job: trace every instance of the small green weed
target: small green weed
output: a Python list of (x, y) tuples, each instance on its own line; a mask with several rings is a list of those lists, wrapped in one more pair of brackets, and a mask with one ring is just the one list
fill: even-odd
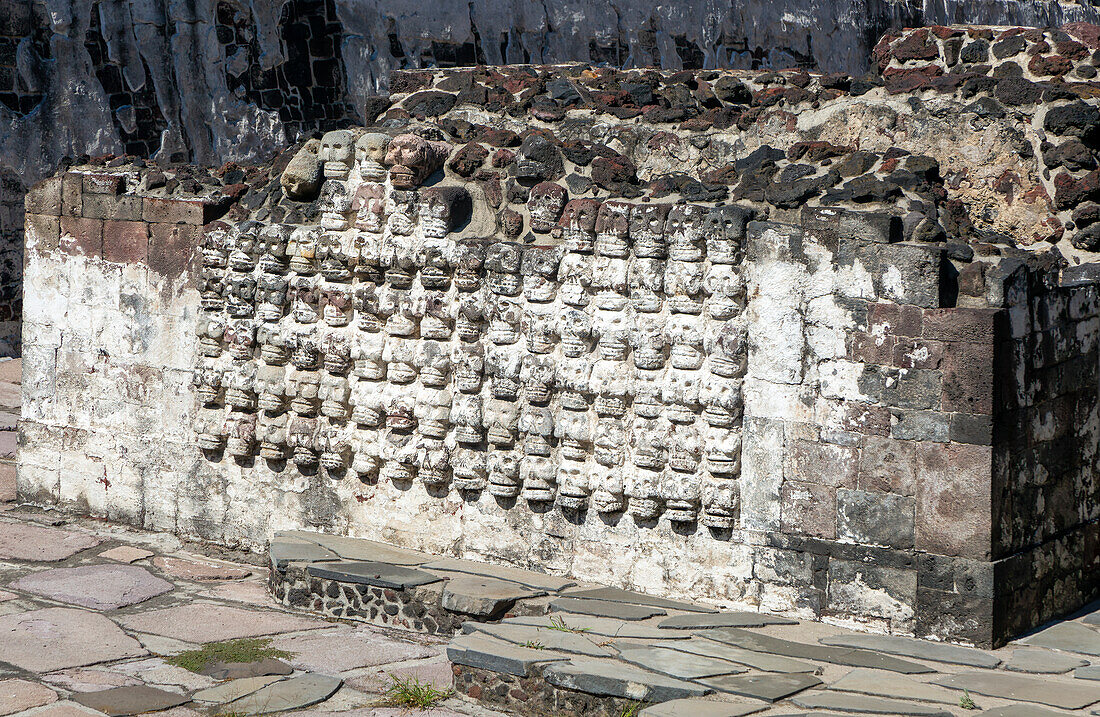
[(569, 626), (562, 617), (557, 617), (551, 616), (547, 628), (551, 630), (572, 633), (585, 633), (590, 631), (590, 628), (577, 628)]
[(637, 717), (644, 703), (639, 702), (634, 702), (629, 704), (624, 705), (620, 713), (620, 717)]
[(193, 672), (198, 672), (208, 665), (217, 662), (239, 663), (252, 662), (268, 658), (279, 658), (284, 659), (292, 657), (291, 653), (270, 646), (271, 638), (245, 638), (221, 642), (206, 643), (196, 650), (189, 650), (163, 659), (168, 663)]
[(440, 691), (429, 684), (420, 682), (416, 677), (400, 678), (390, 675), (391, 684), (383, 692), (382, 706), (388, 706), (427, 709), (448, 698), (453, 694), (453, 690)]
[(523, 644), (523, 648), (524, 647), (531, 649), (540, 650), (545, 649), (545, 645), (541, 642), (533, 640), (529, 640)]
[(975, 710), (980, 709), (971, 697), (968, 691), (964, 689), (964, 694), (959, 701), (959, 706), (964, 709), (969, 710)]

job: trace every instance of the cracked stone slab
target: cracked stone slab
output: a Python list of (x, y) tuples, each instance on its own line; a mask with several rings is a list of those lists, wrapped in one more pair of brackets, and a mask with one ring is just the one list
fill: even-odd
[(770, 625), (796, 625), (799, 621), (786, 618), (774, 616), (762, 613), (742, 612), (724, 612), (712, 614), (699, 614), (675, 615), (662, 620), (658, 626), (663, 629), (684, 630), (729, 627), (762, 627)]
[(282, 677), (274, 675), (247, 677), (228, 681), (210, 688), (195, 692), (192, 696), (193, 701), (211, 704), (223, 704), (251, 694), (272, 683), (279, 681)]
[(1085, 667), (1080, 667), (1074, 671), (1074, 677), (1079, 679), (1094, 680), (1100, 681), (1100, 665), (1092, 665)]
[(710, 688), (646, 671), (620, 662), (575, 658), (568, 662), (548, 664), (544, 669), (544, 679), (555, 686), (596, 695), (604, 695), (648, 702), (662, 702), (680, 698), (701, 696), (710, 692)]
[(843, 647), (835, 647), (795, 642), (760, 634), (737, 628), (720, 628), (700, 632), (696, 634), (744, 649), (790, 657), (821, 661), (856, 667), (868, 667), (906, 674), (919, 674), (936, 672), (932, 668), (919, 664), (869, 651)]
[(568, 578), (559, 577), (513, 567), (452, 558), (439, 558), (419, 566), (426, 570), (436, 570), (448, 573), (460, 573), (483, 576), (516, 583), (533, 589), (556, 592), (575, 585), (576, 582)]
[(954, 717), (951, 712), (941, 709), (898, 700), (852, 694), (838, 694), (822, 692), (796, 696), (792, 700), (793, 704), (811, 709), (828, 709), (867, 714), (892, 715), (904, 717)]
[(253, 677), (290, 675), (294, 668), (281, 660), (273, 658), (265, 658), (257, 661), (236, 663), (218, 661), (207, 665), (201, 669), (199, 673), (217, 680), (235, 680)]
[(12, 583), (12, 587), (57, 601), (68, 603), (95, 610), (112, 610), (140, 603), (174, 589), (173, 584), (153, 575), (143, 567), (123, 564), (101, 564), (64, 568), (55, 568), (29, 574)]
[(568, 597), (561, 597), (551, 601), (549, 607), (552, 612), (563, 612), (632, 621), (643, 620), (648, 618), (667, 614), (664, 608), (593, 599), (583, 599)]
[(505, 641), (521, 645), (529, 643), (538, 643), (547, 649), (595, 657), (611, 656), (615, 654), (611, 649), (598, 643), (606, 642), (607, 638), (599, 636), (590, 636), (582, 632), (572, 632), (532, 626), (505, 624), (463, 623), (463, 631), (467, 633), (473, 632), (484, 633)]
[(524, 677), (530, 674), (530, 667), (535, 664), (570, 660), (570, 655), (542, 648), (525, 647), (494, 639), (485, 635), (475, 633), (456, 636), (447, 647), (447, 658), (452, 663)]
[(5, 679), (0, 681), (0, 716), (10, 715), (25, 710), (46, 705), (57, 701), (58, 697), (57, 693), (43, 685), (20, 679)]
[(986, 710), (980, 713), (980, 717), (1064, 717), (1064, 713), (1056, 712), (1031, 705), (1012, 705)]
[(251, 575), (252, 571), (246, 568), (218, 563), (193, 559), (174, 557), (157, 557), (152, 561), (155, 566), (174, 577), (187, 580), (204, 581), (241, 579)]
[(682, 679), (696, 679), (723, 675), (745, 673), (746, 669), (733, 663), (715, 658), (683, 652), (666, 648), (631, 645), (618, 648), (621, 660), (669, 676)]
[(362, 561), (349, 561), (329, 563), (311, 563), (306, 570), (311, 576), (357, 584), (363, 584), (386, 588), (401, 589), (438, 582), (442, 579), (425, 571), (380, 562)]
[(376, 562), (399, 566), (418, 566), (433, 560), (432, 555), (371, 540), (303, 531), (279, 531), (275, 533), (275, 538), (292, 538), (318, 544), (346, 560)]
[(76, 668), (57, 671), (42, 676), (43, 681), (74, 692), (89, 692), (100, 691), (107, 688), (144, 684), (132, 675), (114, 671), (107, 668)]
[(1014, 674), (971, 672), (953, 675), (946, 675), (933, 680), (933, 683), (957, 690), (966, 690), (973, 693), (1004, 699), (1038, 703), (1069, 710), (1081, 709), (1100, 700), (1100, 686), (1087, 684), (1051, 682), (1047, 679), (1032, 678)]
[(1002, 662), (999, 658), (977, 649), (896, 636), (863, 634), (847, 634), (821, 638), (819, 642), (825, 645), (864, 649), (902, 656), (938, 662), (993, 669)]
[(111, 688), (103, 691), (82, 693), (72, 696), (73, 701), (104, 713), (112, 717), (124, 717), (162, 710), (181, 705), (189, 701), (186, 696), (144, 685)]
[(570, 627), (583, 630), (589, 634), (628, 639), (679, 641), (690, 639), (690, 635), (674, 631), (661, 630), (648, 624), (641, 624), (636, 621), (629, 621), (575, 614), (566, 617), (555, 615), (521, 616), (506, 618), (503, 622), (507, 624), (529, 625), (551, 627), (558, 621), (565, 620)]
[(339, 555), (315, 542), (296, 538), (284, 537), (276, 537), (269, 544), (269, 558), (273, 567), (278, 570), (285, 570), (288, 564), (292, 562), (305, 562), (332, 561), (340, 559)]
[(40, 673), (128, 658), (144, 656), (146, 652), (139, 642), (126, 634), (113, 622), (102, 615), (78, 609), (58, 607), (0, 616), (0, 633), (3, 637), (3, 661), (28, 671)]
[(860, 693), (878, 697), (904, 699), (957, 705), (959, 698), (957, 693), (945, 688), (919, 681), (898, 674), (884, 674), (880, 671), (856, 668), (828, 686), (828, 690)]
[(37, 562), (55, 562), (66, 559), (79, 552), (95, 546), (102, 542), (99, 538), (83, 533), (45, 526), (0, 521), (0, 560), (7, 560)]
[(339, 688), (343, 682), (340, 678), (315, 674), (306, 674), (274, 683), (241, 698), (224, 705), (224, 712), (248, 715), (258, 715), (303, 708), (323, 702), (333, 695)]
[(365, 667), (437, 656), (441, 651), (440, 647), (401, 640), (367, 627), (354, 627), (341, 626), (333, 629), (320, 630), (298, 635), (286, 635), (273, 638), (271, 647), (287, 651), (293, 656), (286, 661), (293, 666), (307, 671), (328, 673), (345, 671)]
[(678, 610), (688, 612), (711, 613), (718, 613), (715, 609), (690, 603), (663, 598), (617, 588), (606, 587), (586, 588), (566, 591), (563, 595), (568, 597), (617, 602)]
[(534, 590), (509, 582), (477, 576), (467, 576), (448, 580), (444, 585), (441, 601), (443, 609), (453, 612), (485, 618), (499, 618), (519, 600), (547, 595), (545, 591)]
[(722, 676), (699, 680), (705, 685), (719, 691), (762, 700), (768, 702), (775, 702), (815, 686), (822, 684), (821, 680), (811, 675), (803, 674), (771, 674)]
[(152, 557), (156, 554), (151, 551), (126, 545), (115, 547), (100, 553), (98, 557), (117, 562), (129, 564)]
[(1035, 634), (1023, 639), (1017, 642), (1025, 645), (1050, 648), (1091, 655), (1100, 656), (1100, 633), (1084, 625), (1074, 622), (1065, 622), (1056, 624)]
[(197, 602), (119, 617), (119, 622), (128, 629), (192, 643), (216, 642), (247, 637), (254, 637), (294, 631), (331, 627), (327, 622), (277, 612)]
[(1005, 669), (1009, 671), (1039, 674), (1060, 674), (1089, 665), (1088, 661), (1061, 653), (1039, 648), (1031, 649), (1022, 648), (1014, 650), (1010, 658), (1005, 664)]
[(822, 670), (819, 666), (791, 658), (748, 650), (712, 640), (695, 638), (666, 644), (669, 648), (730, 661), (761, 671), (787, 674), (818, 674)]
[(703, 698), (684, 698), (686, 699), (673, 700), (650, 706), (642, 710), (638, 717), (741, 717), (761, 711), (766, 708), (760, 705), (716, 701)]

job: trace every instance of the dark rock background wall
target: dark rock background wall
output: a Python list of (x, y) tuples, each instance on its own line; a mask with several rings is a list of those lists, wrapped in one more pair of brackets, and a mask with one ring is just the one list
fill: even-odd
[(256, 159), (301, 136), (345, 123), (369, 121), (369, 96), (384, 92), (390, 71), (407, 67), (581, 61), (626, 66), (657, 65), (671, 69), (791, 67), (861, 74), (868, 70), (870, 50), (883, 32), (896, 27), (957, 23), (1045, 26), (1100, 19), (1100, 10), (1092, 5), (1010, 0), (688, 0), (671, 3), (640, 0), (135, 0), (0, 0), (0, 354), (19, 353), (22, 198), (26, 187), (53, 172), (66, 157), (123, 153), (207, 164)]

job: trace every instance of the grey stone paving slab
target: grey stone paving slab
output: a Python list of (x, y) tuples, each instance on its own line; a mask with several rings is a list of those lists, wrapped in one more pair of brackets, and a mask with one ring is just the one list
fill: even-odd
[(551, 650), (529, 648), (494, 639), (486, 635), (476, 633), (456, 636), (447, 647), (447, 658), (452, 663), (519, 676), (527, 676), (532, 665), (540, 663), (569, 660), (571, 655)]
[(696, 679), (721, 675), (745, 673), (746, 669), (731, 662), (710, 657), (688, 653), (660, 647), (647, 647), (632, 645), (619, 648), (621, 660), (647, 669), (681, 679)]
[(342, 683), (342, 679), (325, 675), (307, 674), (274, 683), (251, 694), (224, 705), (223, 711), (227, 713), (240, 713), (246, 715), (257, 715), (302, 708), (325, 701), (337, 691)]
[(588, 634), (622, 638), (667, 641), (681, 641), (689, 639), (690, 635), (677, 631), (662, 630), (647, 624), (642, 624), (636, 621), (628, 621), (599, 617), (573, 614), (564, 616), (557, 614), (554, 615), (522, 616), (507, 618), (502, 622), (510, 624), (532, 625), (550, 627), (564, 619), (569, 627), (583, 630)]
[(268, 685), (283, 679), (281, 676), (257, 676), (231, 680), (215, 686), (195, 692), (192, 696), (193, 701), (213, 704), (223, 704), (251, 694)]
[(440, 647), (396, 639), (397, 633), (389, 635), (369, 627), (355, 627), (342, 626), (334, 629), (314, 631), (299, 635), (287, 635), (274, 638), (271, 643), (272, 647), (290, 652), (292, 656), (286, 660), (293, 666), (307, 671), (328, 673), (339, 672), (365, 667), (435, 656), (441, 652)]
[(906, 657), (974, 667), (994, 668), (1002, 662), (999, 658), (977, 649), (896, 636), (863, 634), (846, 634), (826, 637), (818, 641), (825, 645), (866, 649)]
[(663, 608), (600, 600), (563, 597), (555, 599), (550, 602), (550, 611), (555, 612), (564, 612), (634, 621), (667, 614)]
[(980, 717), (1064, 717), (1064, 713), (1049, 710), (1031, 705), (1020, 705), (1018, 704), (986, 710), (980, 713)]
[(1080, 667), (1074, 671), (1074, 677), (1079, 679), (1094, 680), (1100, 681), (1100, 665), (1092, 665), (1085, 667)]
[(1090, 625), (1100, 626), (1100, 611), (1096, 611), (1084, 617), (1082, 620), (1083, 623)]
[(448, 580), (444, 585), (441, 601), (442, 608), (450, 611), (485, 618), (498, 618), (515, 604), (517, 600), (547, 595), (545, 591), (535, 590), (509, 582), (481, 576), (467, 576)]
[(844, 647), (835, 647), (788, 641), (737, 628), (719, 628), (697, 632), (699, 635), (745, 649), (790, 657), (821, 661), (856, 667), (868, 667), (906, 674), (917, 674), (936, 672), (932, 668), (897, 658), (868, 651)]
[(216, 662), (206, 665), (199, 673), (218, 680), (233, 680), (251, 677), (288, 675), (293, 672), (293, 668), (281, 660), (273, 658), (265, 658), (259, 661), (236, 663)]
[(786, 657), (748, 650), (723, 643), (696, 637), (690, 640), (667, 643), (669, 648), (732, 661), (761, 671), (788, 674), (809, 673), (818, 674), (822, 668), (814, 664)]
[(45, 526), (0, 521), (0, 560), (9, 560), (35, 562), (54, 562), (66, 559), (78, 552), (99, 545), (101, 539), (83, 533)]
[(713, 614), (700, 614), (676, 615), (666, 618), (659, 623), (659, 627), (665, 629), (697, 629), (727, 627), (761, 627), (769, 625), (793, 625), (798, 624), (797, 620), (759, 613), (745, 612), (724, 612)]
[(58, 607), (0, 616), (0, 631), (3, 661), (26, 670), (40, 673), (146, 655), (145, 650), (138, 641), (127, 635), (112, 621), (102, 615), (84, 610)]
[(283, 537), (276, 537), (269, 544), (269, 558), (272, 565), (279, 570), (284, 570), (290, 562), (303, 562), (330, 561), (340, 559), (339, 555), (315, 542), (295, 538)]
[(691, 603), (668, 599), (611, 587), (600, 587), (571, 590), (562, 593), (568, 597), (619, 602), (665, 608), (689, 612), (710, 613), (717, 613), (718, 611), (712, 608)]
[(68, 603), (95, 610), (111, 610), (140, 603), (174, 589), (173, 584), (154, 575), (140, 565), (106, 564), (50, 569), (26, 575), (13, 583), (11, 587), (61, 602)]
[(339, 562), (323, 563), (312, 563), (307, 568), (307, 572), (312, 576), (350, 583), (363, 584), (394, 589), (400, 589), (437, 582), (441, 580), (438, 576), (413, 568), (398, 566), (380, 562), (347, 560)]
[(709, 693), (711, 689), (699, 685), (650, 672), (620, 662), (575, 658), (568, 662), (547, 664), (543, 673), (546, 681), (556, 686), (596, 695), (605, 695), (647, 702), (662, 702), (674, 699), (699, 696)]
[(341, 558), (348, 560), (378, 562), (401, 566), (416, 566), (434, 560), (432, 555), (371, 540), (303, 531), (277, 531), (275, 538), (287, 537), (316, 543), (335, 553)]
[(608, 647), (599, 644), (610, 639), (602, 636), (590, 636), (585, 633), (570, 632), (532, 626), (505, 624), (464, 623), (463, 630), (467, 632), (481, 632), (511, 643), (522, 645), (529, 643), (543, 644), (544, 648), (564, 652), (596, 657), (611, 656), (616, 653)]
[(184, 704), (189, 700), (186, 696), (144, 685), (112, 688), (104, 691), (82, 693), (72, 696), (73, 701), (104, 713), (113, 717), (124, 717), (162, 710)]
[(828, 686), (828, 690), (859, 693), (881, 697), (906, 699), (955, 705), (960, 701), (958, 693), (943, 687), (922, 682), (900, 675), (862, 668), (856, 668)]
[(1006, 670), (1017, 672), (1040, 674), (1060, 674), (1089, 665), (1088, 661), (1062, 653), (1040, 648), (1031, 649), (1020, 648), (1013, 651), (1009, 659), (1004, 666)]
[(642, 710), (639, 717), (740, 717), (761, 711), (765, 708), (760, 705), (715, 701), (703, 698), (684, 698), (686, 699), (673, 700), (648, 707)]
[(811, 709), (830, 709), (842, 711), (868, 714), (895, 715), (906, 717), (953, 717), (951, 712), (938, 708), (897, 700), (853, 694), (846, 694), (822, 692), (797, 696), (792, 699), (793, 704)]
[(128, 629), (194, 643), (214, 642), (247, 637), (255, 637), (293, 631), (332, 627), (327, 622), (271, 611), (195, 602), (186, 604), (119, 617), (119, 622)]
[(1100, 632), (1076, 622), (1065, 622), (1057, 624), (1019, 641), (1020, 644), (1058, 649), (1067, 651), (1100, 656)]
[(770, 702), (775, 702), (812, 687), (822, 684), (821, 680), (811, 675), (803, 674), (764, 674), (762, 675), (741, 675), (716, 677), (700, 680), (704, 684), (716, 690)]
[(58, 698), (57, 693), (43, 685), (21, 679), (5, 679), (0, 681), (0, 716), (4, 716), (55, 702)]
[(575, 581), (569, 578), (559, 577), (512, 567), (452, 558), (437, 558), (420, 566), (425, 570), (440, 571), (447, 573), (460, 573), (483, 576), (517, 583), (535, 589), (555, 592), (576, 585)]
[(1042, 704), (1071, 710), (1083, 708), (1100, 700), (1100, 686), (1085, 683), (1055, 682), (1048, 679), (1026, 677), (1017, 674), (969, 672), (960, 674), (942, 676), (933, 680), (935, 684), (951, 688), (1008, 700), (1017, 700)]

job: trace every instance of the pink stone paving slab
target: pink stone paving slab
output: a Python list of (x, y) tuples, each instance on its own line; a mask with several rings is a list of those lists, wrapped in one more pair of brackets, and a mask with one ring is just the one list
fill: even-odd
[(15, 501), (16, 497), (16, 474), (15, 465), (8, 463), (0, 463), (0, 503), (11, 502)]
[(97, 610), (112, 610), (136, 604), (171, 591), (175, 587), (170, 583), (153, 575), (143, 567), (128, 565), (105, 564), (51, 569), (27, 575), (12, 583), (11, 587), (51, 599)]
[(283, 613), (196, 602), (117, 618), (128, 629), (194, 643), (214, 642), (247, 637), (251, 637), (330, 627), (328, 622), (294, 616)]
[(105, 669), (89, 668), (74, 668), (51, 673), (43, 676), (43, 680), (48, 683), (75, 692), (92, 692), (114, 687), (138, 685), (142, 682), (131, 675)]
[(13, 430), (0, 431), (0, 458), (14, 458), (17, 448), (17, 432)]
[(99, 554), (100, 558), (129, 564), (154, 556), (152, 551), (125, 545), (109, 549)]
[(253, 572), (249, 569), (236, 566), (204, 561), (170, 557), (158, 557), (153, 560), (153, 564), (171, 576), (183, 579), (200, 581), (233, 580), (248, 577)]
[(8, 601), (16, 598), (17, 596), (13, 593), (2, 590), (0, 590), (0, 603)]
[(227, 600), (250, 604), (271, 606), (276, 604), (268, 592), (264, 583), (252, 580), (234, 581), (217, 583), (199, 593), (200, 596), (222, 600)]
[[(284, 713), (279, 717), (409, 717), (413, 714), (417, 717), (468, 717), (469, 713), (460, 713), (446, 707), (435, 707), (420, 711), (410, 712), (409, 708), (380, 708), (369, 707), (338, 712), (309, 710)], [(500, 715), (500, 713), (492, 711), (491, 715)], [(683, 717), (690, 717), (688, 714)]]
[(3, 647), (3, 661), (32, 672), (42, 673), (133, 657), (139, 657), (146, 654), (139, 642), (127, 635), (114, 623), (102, 615), (83, 610), (67, 608), (48, 608), (0, 617), (0, 643)]
[[(30, 717), (103, 717), (104, 713), (91, 709), (70, 701), (64, 701), (62, 702), (57, 702), (42, 708), (33, 711)], [(159, 717), (164, 717), (163, 714)]]
[(143, 683), (167, 689), (171, 691), (191, 691), (209, 688), (215, 684), (216, 680), (208, 676), (195, 673), (185, 669), (169, 664), (158, 656), (144, 659), (114, 664), (111, 668), (120, 673), (131, 676)]
[(354, 677), (346, 678), (346, 682), (350, 687), (364, 692), (381, 693), (391, 685), (394, 679), (414, 679), (423, 684), (427, 684), (441, 691), (445, 691), (451, 688), (453, 680), (452, 664), (444, 658), (441, 660), (396, 668), (381, 667), (374, 671)]
[(9, 715), (25, 710), (46, 705), (57, 701), (58, 697), (57, 693), (45, 686), (35, 683), (20, 679), (0, 680), (0, 716)]
[(395, 640), (366, 628), (354, 628), (341, 627), (319, 633), (279, 637), (273, 640), (272, 646), (289, 652), (294, 656), (286, 661), (296, 667), (325, 674), (334, 674), (354, 669), (440, 655), (444, 651), (444, 646), (429, 646)]
[(9, 560), (43, 562), (53, 562), (65, 559), (80, 551), (93, 547), (102, 541), (98, 538), (82, 533), (44, 526), (0, 521), (0, 560)]
[(5, 361), (0, 361), (0, 382), (15, 384), (20, 384), (22, 376), (21, 363), (21, 358), (15, 358)]

